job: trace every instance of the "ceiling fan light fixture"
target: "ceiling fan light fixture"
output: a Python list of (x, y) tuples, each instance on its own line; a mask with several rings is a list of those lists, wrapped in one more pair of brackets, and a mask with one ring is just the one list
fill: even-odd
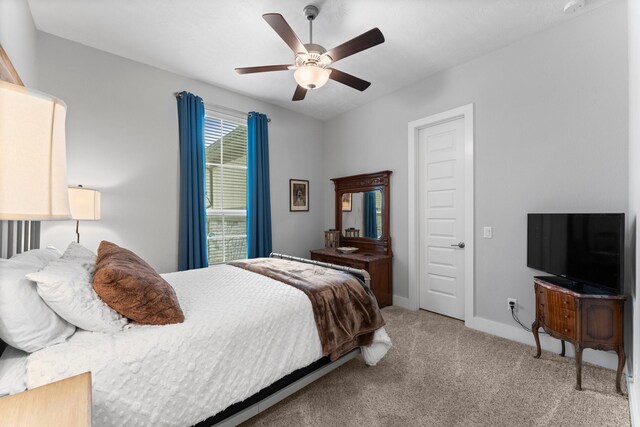
[(298, 67), (293, 76), (300, 87), (311, 90), (317, 89), (325, 85), (329, 79), (331, 72), (331, 70), (309, 64)]

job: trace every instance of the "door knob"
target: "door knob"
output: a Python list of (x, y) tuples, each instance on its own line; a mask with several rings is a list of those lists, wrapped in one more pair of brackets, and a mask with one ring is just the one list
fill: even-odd
[(463, 248), (465, 247), (465, 243), (464, 242), (460, 242), (456, 244), (452, 244), (449, 246)]

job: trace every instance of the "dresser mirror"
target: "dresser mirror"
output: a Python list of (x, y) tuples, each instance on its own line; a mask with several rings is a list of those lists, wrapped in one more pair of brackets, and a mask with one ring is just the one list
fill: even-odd
[(390, 253), (389, 239), (389, 206), (390, 188), (389, 183), (391, 170), (373, 173), (331, 179), (335, 186), (336, 202), (335, 206), (336, 220), (336, 229), (340, 231), (340, 245), (356, 247), (362, 252)]
[(342, 234), (347, 237), (360, 237), (378, 239), (382, 238), (382, 191), (377, 189), (372, 191), (364, 192), (343, 193), (341, 198), (342, 222)]

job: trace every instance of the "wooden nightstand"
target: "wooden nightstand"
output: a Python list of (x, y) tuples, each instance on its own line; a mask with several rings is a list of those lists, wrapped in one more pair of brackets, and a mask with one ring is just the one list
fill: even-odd
[(91, 373), (87, 372), (82, 374), (39, 387), (17, 394), (0, 398), (0, 424), (12, 427), (16, 426), (82, 427), (91, 426), (91, 406), (92, 402), (91, 385)]

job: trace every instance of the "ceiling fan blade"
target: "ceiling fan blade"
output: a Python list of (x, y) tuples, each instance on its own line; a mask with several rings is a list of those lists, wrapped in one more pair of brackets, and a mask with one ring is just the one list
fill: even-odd
[(246, 74), (266, 72), (279, 71), (284, 71), (288, 70), (291, 65), (287, 64), (281, 65), (271, 65), (263, 66), (249, 67), (245, 67), (235, 68), (235, 71), (239, 74)]
[(263, 18), (285, 42), (293, 51), (295, 53), (302, 53), (307, 54), (308, 52), (293, 30), (286, 21), (282, 15), (275, 13), (263, 14)]
[(321, 56), (330, 56), (333, 62), (334, 62), (382, 43), (386, 40), (385, 39), (382, 33), (378, 28), (374, 28), (326, 52)]
[(294, 93), (292, 100), (295, 101), (303, 100), (305, 98), (307, 91), (308, 90), (298, 85)]
[(333, 80), (363, 92), (372, 84), (369, 82), (349, 74), (333, 68), (330, 68), (331, 72), (329, 78)]

